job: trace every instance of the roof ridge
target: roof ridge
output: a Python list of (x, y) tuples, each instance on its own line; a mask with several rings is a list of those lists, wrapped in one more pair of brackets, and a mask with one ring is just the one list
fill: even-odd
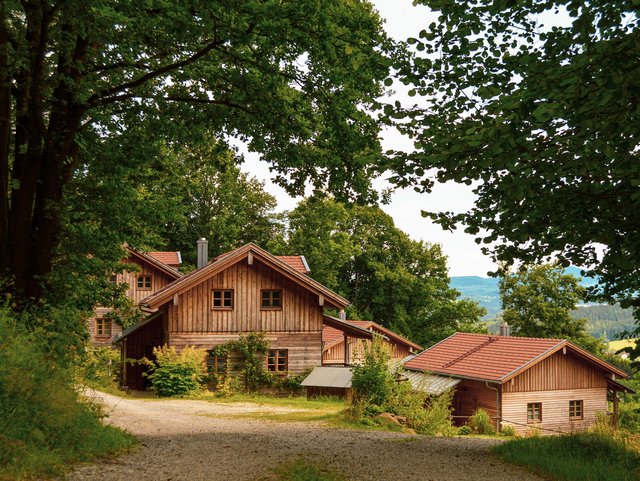
[(489, 336), (489, 338), (484, 342), (460, 355), (442, 366), (442, 369), (447, 368), (458, 362), (469, 355), (479, 350), (493, 342), (498, 340), (498, 336)]

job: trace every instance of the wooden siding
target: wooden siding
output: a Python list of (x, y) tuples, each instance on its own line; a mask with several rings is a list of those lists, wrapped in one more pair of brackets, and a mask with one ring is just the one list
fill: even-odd
[[(481, 408), (487, 411), (495, 422), (497, 414), (497, 394), (495, 390), (489, 388), (484, 382), (469, 380), (464, 380), (456, 386), (452, 403), (454, 408), (453, 412), (454, 420), (456, 425), (463, 425), (468, 421), (468, 417), (474, 414), (477, 409)], [(489, 384), (491, 387), (496, 385)]]
[(122, 326), (116, 321), (112, 319), (111, 332), (111, 336), (107, 337), (96, 337), (95, 333), (96, 325), (96, 319), (103, 317), (113, 309), (100, 307), (95, 309), (95, 315), (87, 320), (87, 326), (89, 334), (89, 338), (92, 344), (97, 347), (104, 346), (111, 346), (113, 342), (122, 332)]
[(517, 376), (503, 385), (503, 392), (508, 393), (538, 391), (548, 391), (591, 388), (606, 388), (606, 378), (602, 370), (582, 361), (569, 351), (565, 354), (560, 350)]
[[(540, 427), (540, 434), (547, 435), (556, 433), (556, 431), (571, 432), (585, 429), (594, 423), (597, 412), (606, 413), (608, 408), (606, 387), (598, 388), (576, 389), (566, 389), (551, 391), (525, 392), (518, 392), (502, 393), (502, 419), (503, 425), (512, 424), (519, 434), (525, 434), (529, 431)], [(527, 403), (542, 403), (542, 423), (527, 423)], [(569, 404), (570, 400), (583, 400), (583, 420), (569, 420)]]
[[(256, 259), (252, 266), (244, 259), (178, 295), (178, 304), (170, 302), (169, 317), (169, 330), (173, 339), (175, 334), (197, 333), (201, 334), (224, 333), (232, 334), (252, 331), (316, 333), (322, 331), (322, 308), (319, 304), (318, 296), (310, 293), (304, 288), (267, 267)], [(212, 309), (212, 289), (234, 289), (234, 309)], [(282, 309), (260, 309), (260, 293), (262, 289), (282, 289)]]
[[(269, 343), (271, 349), (288, 349), (288, 371), (297, 374), (302, 373), (314, 367), (321, 365), (321, 331), (315, 332), (295, 333), (265, 332), (265, 336)], [(239, 334), (223, 333), (189, 333), (171, 333), (171, 344), (179, 351), (188, 346), (207, 349), (238, 339)]]
[[(344, 364), (344, 340), (332, 346), (328, 349), (324, 350), (322, 358), (323, 364)], [(360, 362), (363, 358), (363, 342), (371, 342), (352, 338), (348, 338), (349, 350), (350, 348), (349, 359), (351, 364)], [(392, 360), (398, 360), (406, 357), (411, 353), (408, 345), (384, 341), (390, 347)]]
[[(173, 278), (161, 270), (147, 263), (142, 261), (132, 256), (123, 261), (128, 264), (136, 264), (140, 266), (140, 270), (136, 272), (126, 271), (117, 274), (117, 283), (129, 285), (124, 294), (131, 299), (136, 305), (142, 300), (159, 290), (174, 280)], [(151, 289), (138, 289), (137, 284), (137, 277), (142, 275), (148, 275), (152, 276), (152, 284)]]
[[(146, 357), (154, 360), (153, 349), (166, 343), (166, 338), (164, 340), (162, 327), (163, 323), (162, 316), (140, 328), (124, 339), (121, 348), (121, 358), (136, 360)], [(123, 368), (122, 383), (132, 389), (142, 390), (148, 385), (148, 379), (142, 375), (147, 370), (146, 366), (140, 365), (136, 363), (128, 363)]]

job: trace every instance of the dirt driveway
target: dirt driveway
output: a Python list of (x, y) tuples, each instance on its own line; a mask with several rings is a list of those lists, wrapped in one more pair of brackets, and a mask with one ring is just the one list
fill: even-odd
[(141, 440), (142, 447), (127, 455), (76, 468), (69, 476), (70, 481), (107, 480), (138, 481), (175, 481), (184, 480), (233, 481), (254, 480), (268, 475), (277, 464), (303, 457), (311, 461), (323, 463), (354, 481), (397, 481), (404, 480), (427, 481), (541, 481), (541, 479), (521, 469), (498, 461), (488, 453), (489, 448), (498, 441), (490, 439), (426, 437), (375, 431), (355, 431), (331, 428), (309, 423), (287, 423), (228, 417), (211, 417), (281, 409), (242, 403), (231, 404), (178, 400), (140, 400), (124, 399), (100, 393), (109, 413), (109, 422), (130, 431)]

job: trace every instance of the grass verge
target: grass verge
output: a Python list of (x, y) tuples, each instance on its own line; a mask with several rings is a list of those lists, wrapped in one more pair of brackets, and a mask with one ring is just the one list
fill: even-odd
[(506, 461), (524, 466), (558, 481), (635, 481), (640, 479), (640, 454), (628, 448), (621, 442), (608, 435), (593, 433), (580, 433), (571, 435), (526, 438), (509, 441), (495, 447), (493, 451)]

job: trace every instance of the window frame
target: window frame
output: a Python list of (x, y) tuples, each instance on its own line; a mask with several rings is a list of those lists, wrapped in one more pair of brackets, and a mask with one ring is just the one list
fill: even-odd
[[(234, 289), (219, 289), (215, 288), (211, 290), (211, 310), (233, 310), (235, 306), (235, 294)], [(225, 306), (224, 303), (225, 300), (224, 293), (228, 292), (231, 294), (230, 299), (231, 304), (229, 306)], [(221, 298), (220, 296), (221, 305), (216, 307), (215, 302), (215, 296), (216, 292), (220, 292)]]
[[(137, 290), (142, 291), (148, 291), (152, 290), (153, 282), (153, 276), (149, 274), (141, 274), (136, 277), (136, 286)], [(142, 280), (142, 286), (140, 285)]]
[[(113, 324), (112, 319), (102, 317), (98, 318), (95, 318), (94, 333), (94, 338), (111, 338), (113, 334)], [(108, 325), (108, 333), (105, 333), (105, 329)], [(102, 331), (101, 333), (98, 331)]]
[(569, 400), (569, 419), (573, 421), (574, 420), (584, 420), (584, 400)]
[(209, 353), (206, 358), (206, 367), (207, 373), (216, 375), (227, 374), (227, 367), (228, 355), (220, 356)]
[[(283, 300), (282, 289), (261, 289), (260, 294), (260, 310), (282, 310), (283, 306)], [(278, 296), (279, 306), (274, 306), (273, 304), (274, 298), (273, 294), (278, 292)], [(264, 304), (265, 296), (264, 298), (265, 293), (269, 293), (268, 302), (269, 300), (269, 305), (265, 306)]]
[[(266, 354), (266, 371), (279, 375), (285, 375), (288, 371), (288, 349), (269, 349)], [(273, 362), (270, 362), (270, 359), (273, 359)], [(280, 360), (284, 360), (281, 364)], [(283, 365), (283, 369), (279, 368)]]
[[(543, 420), (542, 402), (533, 402), (531, 403), (527, 403), (527, 423), (532, 424), (541, 423)], [(536, 416), (537, 413), (537, 418)]]

